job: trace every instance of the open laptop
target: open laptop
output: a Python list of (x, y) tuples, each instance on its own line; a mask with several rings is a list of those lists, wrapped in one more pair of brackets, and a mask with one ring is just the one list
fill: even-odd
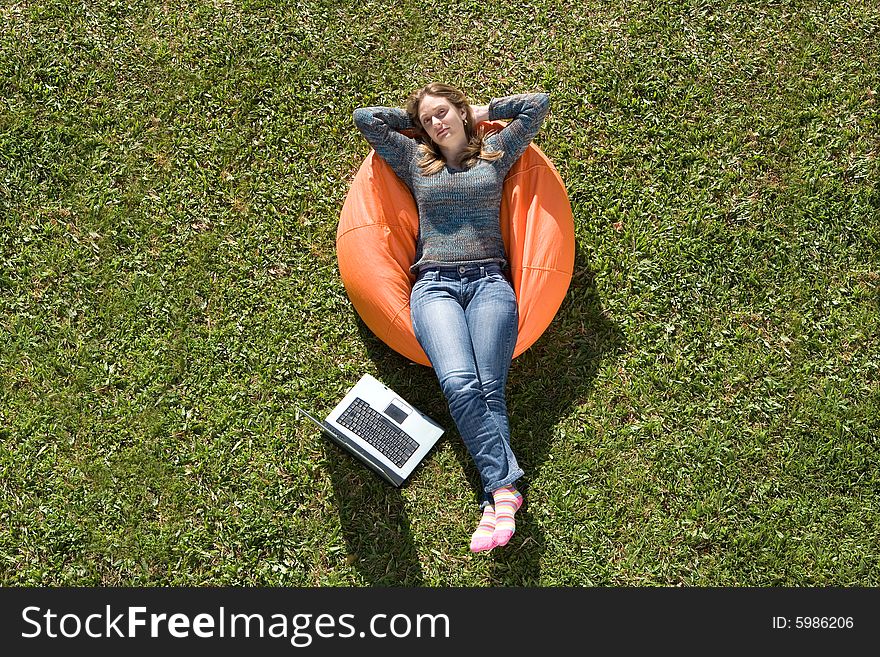
[(297, 420), (300, 413), (317, 426), (327, 436), (393, 485), (399, 487), (409, 476), (440, 438), (444, 430), (432, 420), (415, 409), (396, 393), (369, 374), (365, 374), (322, 422), (297, 406)]

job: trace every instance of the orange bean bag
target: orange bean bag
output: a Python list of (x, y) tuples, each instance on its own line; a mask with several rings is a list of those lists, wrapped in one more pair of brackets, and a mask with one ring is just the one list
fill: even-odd
[[(368, 327), (389, 346), (413, 361), (430, 367), (430, 362), (415, 337), (411, 322), (409, 300), (414, 277), (409, 270), (415, 258), (418, 223), (417, 207), (410, 191), (384, 160), (371, 150), (355, 176), (341, 212), (336, 241), (340, 275), (352, 304)], [(519, 308), (519, 332), (514, 358), (528, 349), (547, 328), (561, 305), (571, 280), (575, 253), (573, 215), (565, 187), (553, 164), (535, 144), (531, 144), (509, 172), (504, 183), (500, 213), (502, 233)], [(502, 129), (504, 123), (486, 122), (489, 128)]]

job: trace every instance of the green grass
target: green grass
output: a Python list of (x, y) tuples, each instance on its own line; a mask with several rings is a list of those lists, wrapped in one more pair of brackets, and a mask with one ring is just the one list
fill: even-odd
[[(233, 1), (103, 2), (4, 2), (0, 11), (0, 224), (0, 585), (489, 585), (880, 586), (880, 78), (880, 10), (875, 2), (667, 2), (383, 3)], [(524, 468), (527, 503), (508, 549), (469, 555), (467, 541), (478, 519), (475, 470), (459, 440), (432, 373), (391, 352), (360, 323), (339, 280), (334, 247), (336, 224), (349, 182), (368, 148), (351, 122), (352, 109), (367, 104), (401, 105), (408, 91), (434, 79), (462, 86), (477, 103), (511, 93), (542, 89), (551, 95), (551, 113), (536, 142), (554, 160), (570, 193), (577, 233), (576, 269), (568, 296), (548, 332), (512, 366), (508, 391), (514, 447)], [(294, 417), (295, 403), (325, 413), (364, 371), (380, 377), (449, 430), (406, 488), (393, 490)]]

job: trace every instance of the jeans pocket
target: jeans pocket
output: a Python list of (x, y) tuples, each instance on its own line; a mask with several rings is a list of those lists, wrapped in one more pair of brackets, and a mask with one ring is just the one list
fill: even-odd
[(491, 272), (487, 273), (487, 277), (491, 280), (496, 281), (507, 283), (509, 286), (510, 281), (503, 273), (499, 272)]
[(434, 271), (428, 271), (418, 277), (411, 289), (410, 294), (410, 301), (412, 303), (416, 295), (422, 294), (425, 288), (433, 284), (436, 280), (437, 273)]

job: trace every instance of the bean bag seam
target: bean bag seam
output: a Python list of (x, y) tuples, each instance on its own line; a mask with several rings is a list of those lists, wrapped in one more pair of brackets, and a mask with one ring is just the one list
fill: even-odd
[(408, 230), (412, 230), (410, 226), (406, 224), (395, 224), (375, 223), (370, 224), (364, 224), (346, 229), (345, 231), (337, 236), (337, 240), (349, 233), (363, 228), (367, 228), (377, 226), (392, 228), (403, 228)]
[(405, 309), (409, 308), (409, 303), (407, 300), (407, 303), (397, 311), (389, 325), (388, 332), (389, 337), (392, 330), (398, 318)]
[(566, 274), (571, 274), (574, 272), (570, 271), (561, 269), (556, 269), (547, 267), (543, 267), (526, 265), (521, 265), (521, 269), (525, 270), (526, 269), (538, 271), (542, 271), (555, 272)]
[(531, 166), (527, 169), (520, 170), (513, 174), (507, 177), (503, 184), (506, 185), (511, 181), (516, 178), (535, 169), (542, 169), (554, 171), (544, 164), (539, 163)]

